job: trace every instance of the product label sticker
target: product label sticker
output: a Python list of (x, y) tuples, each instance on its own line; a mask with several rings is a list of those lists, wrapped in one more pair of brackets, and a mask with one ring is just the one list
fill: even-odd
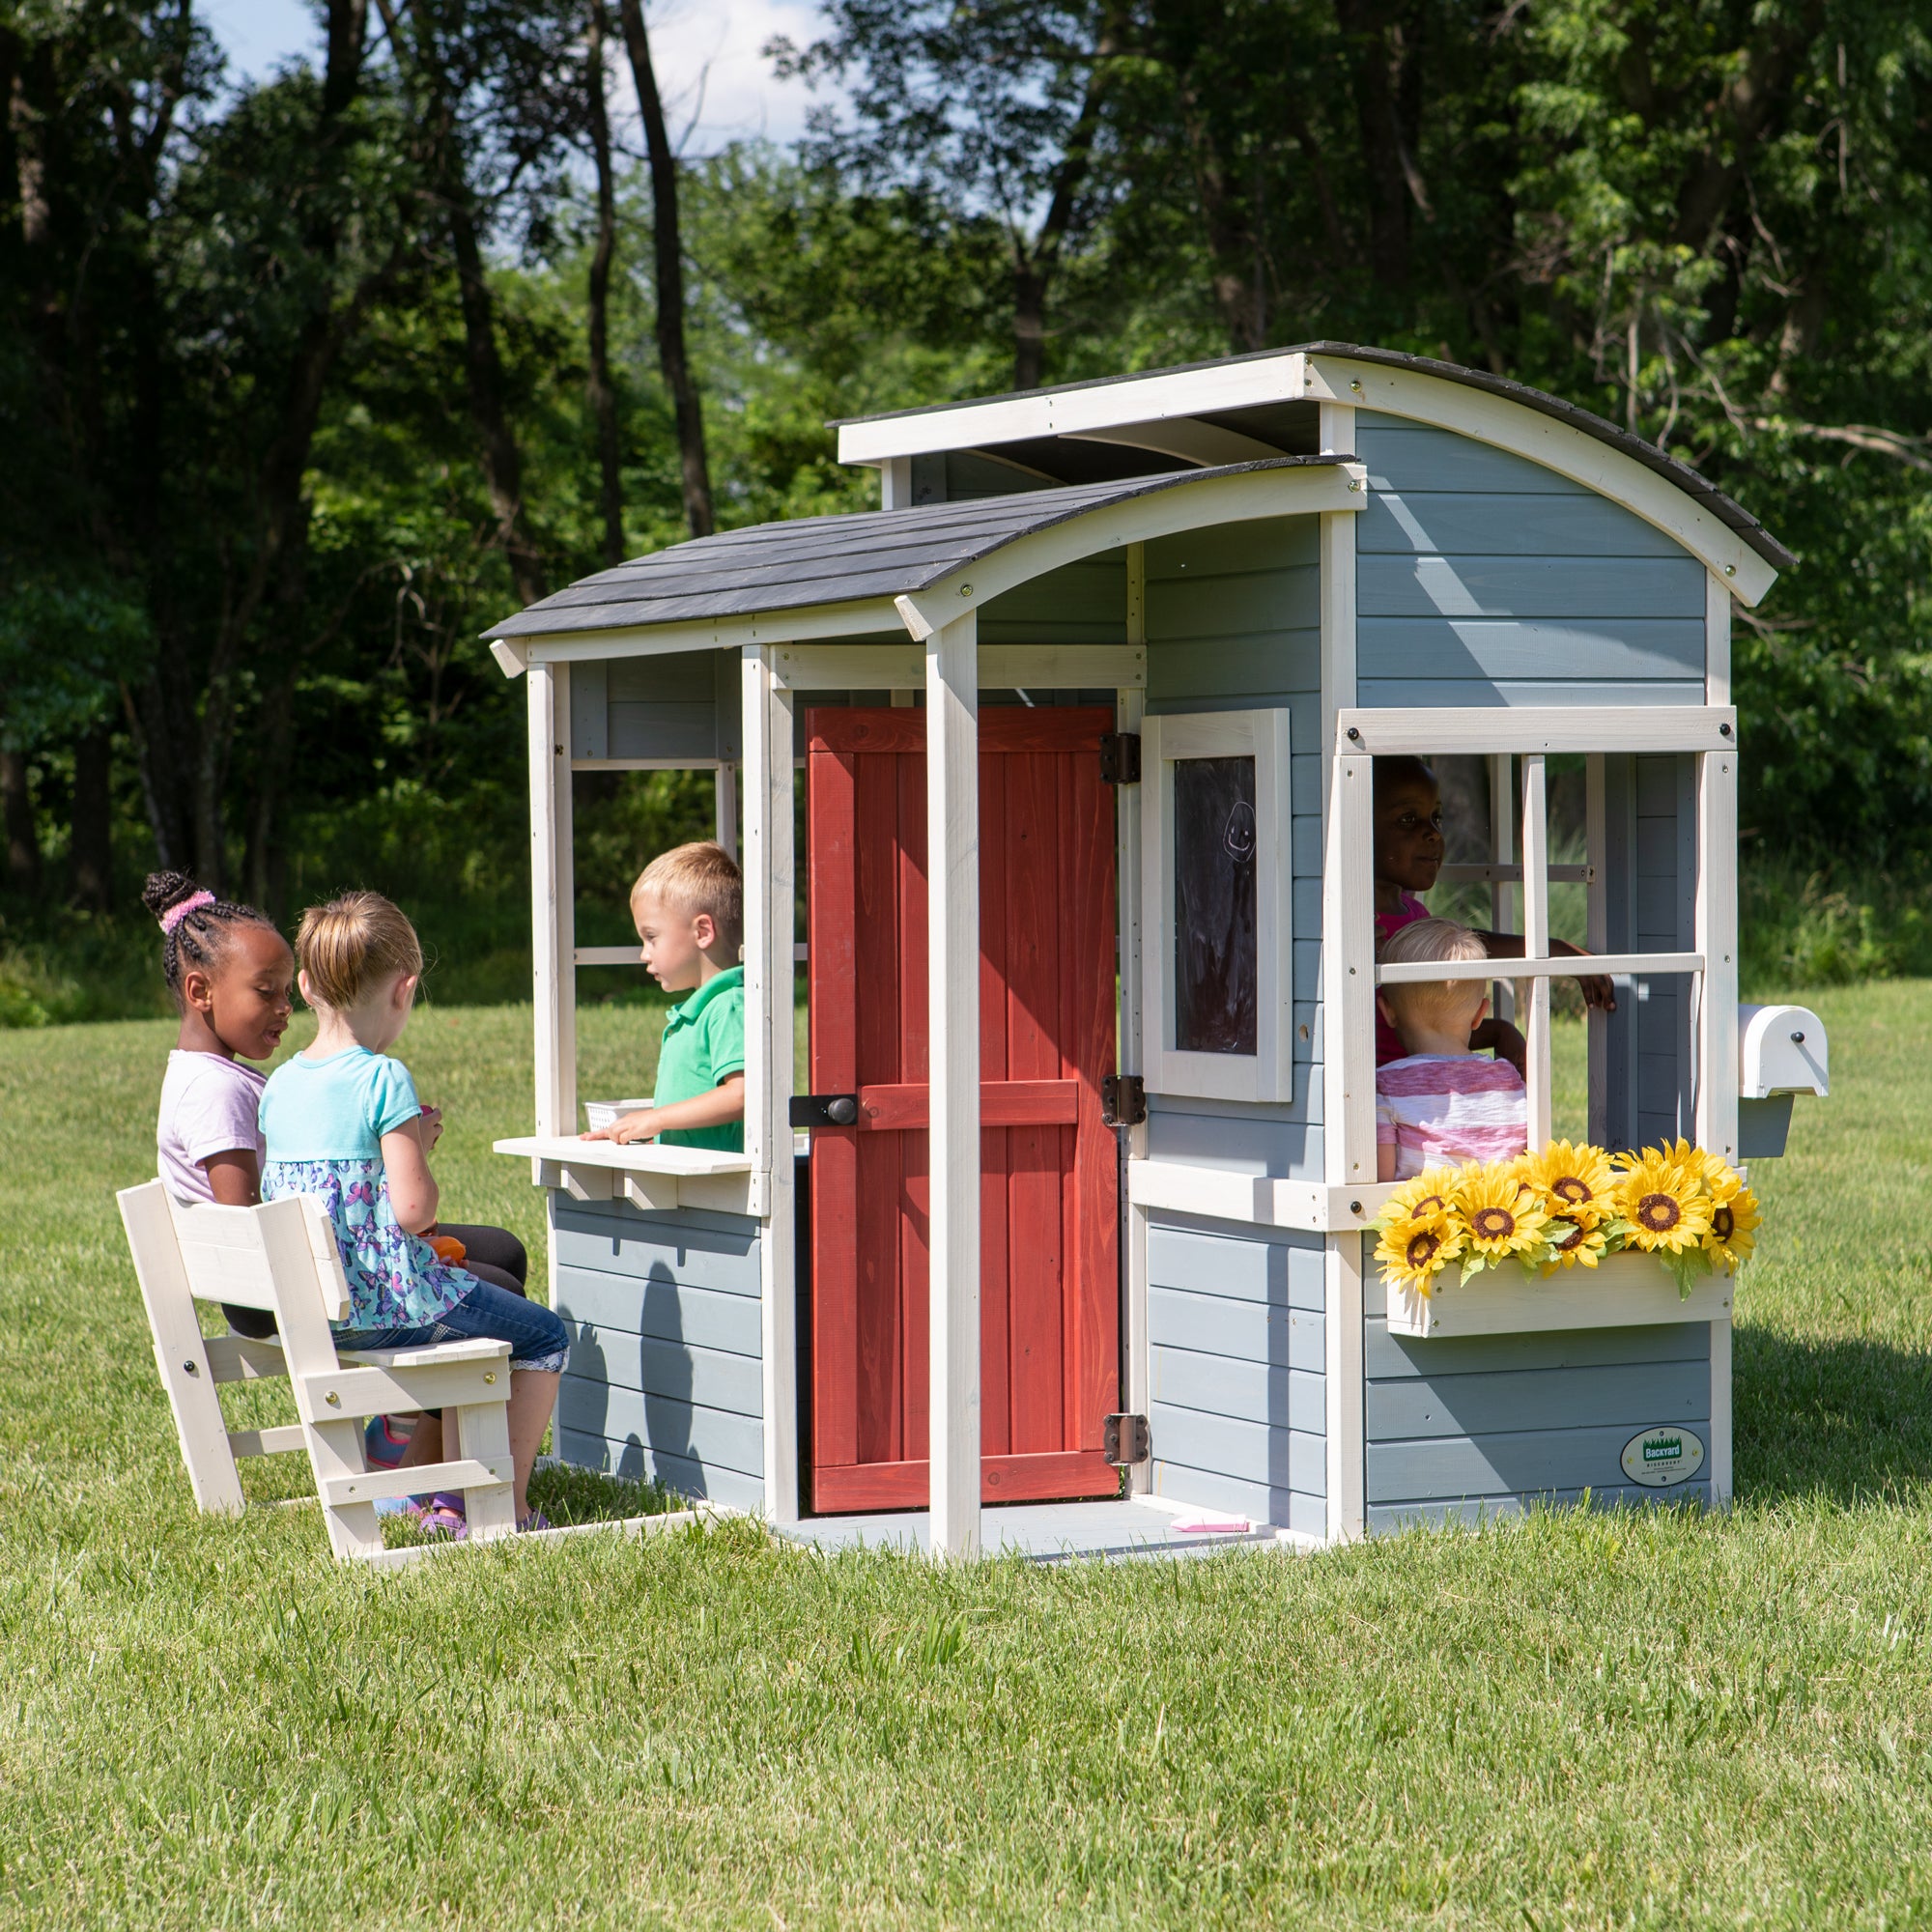
[(1628, 1480), (1648, 1487), (1668, 1487), (1688, 1480), (1699, 1471), (1705, 1455), (1703, 1442), (1692, 1431), (1674, 1424), (1646, 1429), (1627, 1442), (1620, 1461)]

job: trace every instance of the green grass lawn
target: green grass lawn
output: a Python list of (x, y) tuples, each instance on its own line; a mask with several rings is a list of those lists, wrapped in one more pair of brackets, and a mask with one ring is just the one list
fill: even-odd
[[(1247, 1554), (1179, 1564), (938, 1572), (893, 1557), (822, 1558), (766, 1545), (756, 1530), (466, 1552), (393, 1577), (332, 1565), (312, 1508), (254, 1510), (239, 1523), (193, 1514), (111, 1196), (148, 1174), (166, 1026), (138, 1022), (0, 1036), (0, 1922), (37, 1925), (1907, 1925), (1932, 1917), (1932, 1252), (1916, 1210), (1932, 1143), (1932, 984), (1897, 983), (1818, 997), (1833, 1033), (1835, 1096), (1799, 1109), (1792, 1157), (1757, 1168), (1771, 1225), (1738, 1296), (1736, 1511), (1536, 1518), (1520, 1527), (1406, 1538), (1310, 1558)], [(487, 1143), (528, 1121), (528, 1012), (471, 1009), (423, 1014), (404, 1044), (424, 1094), (449, 1111), (440, 1169), (451, 1216), (504, 1221), (537, 1245), (539, 1196)], [(584, 1015), (585, 1092), (628, 1092), (648, 1081), (657, 1014), (633, 1008)], [(248, 1471), (256, 1495), (301, 1492), (288, 1460)]]

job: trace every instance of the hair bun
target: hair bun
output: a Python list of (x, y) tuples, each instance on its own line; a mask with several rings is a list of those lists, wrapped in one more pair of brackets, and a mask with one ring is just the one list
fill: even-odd
[(173, 907), (201, 890), (198, 882), (190, 875), (175, 870), (164, 870), (149, 874), (141, 893), (144, 907), (158, 921)]

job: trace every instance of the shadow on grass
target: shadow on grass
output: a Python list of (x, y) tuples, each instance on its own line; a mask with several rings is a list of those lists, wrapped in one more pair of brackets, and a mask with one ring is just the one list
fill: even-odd
[(1818, 1495), (1846, 1505), (1877, 1497), (1900, 1502), (1924, 1500), (1932, 1492), (1932, 1352), (1911, 1351), (1869, 1340), (1805, 1340), (1743, 1326), (1735, 1334), (1733, 1371), (1736, 1492), (1746, 1502)]

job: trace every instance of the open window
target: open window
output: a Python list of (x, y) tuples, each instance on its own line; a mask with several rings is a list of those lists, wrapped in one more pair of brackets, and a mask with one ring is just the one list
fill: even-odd
[[(1349, 874), (1329, 964), (1343, 1008), (1337, 1018), (1345, 1066), (1328, 1093), (1373, 1094), (1373, 988), (1393, 983), (1449, 979), (1514, 980), (1525, 993), (1516, 1017), (1526, 1037), (1530, 1144), (1550, 1137), (1552, 1105), (1550, 980), (1575, 977), (1585, 962), (1551, 954), (1549, 886), (1568, 875), (1587, 888), (1589, 970), (1618, 981), (1622, 1098), (1614, 1102), (1606, 1057), (1613, 1042), (1601, 1018), (1590, 1026), (1590, 1135), (1621, 1146), (1682, 1132), (1729, 1158), (1738, 1158), (1735, 860), (1736, 716), (1725, 706), (1563, 711), (1519, 709), (1491, 712), (1348, 711), (1340, 715), (1333, 790)], [(1497, 837), (1488, 866), (1463, 868), (1462, 881), (1520, 890), (1521, 960), (1381, 966), (1375, 962), (1371, 898), (1373, 755), (1475, 753), (1489, 758), (1495, 782)], [(1582, 867), (1551, 865), (1548, 800), (1548, 759), (1558, 753), (1583, 753), (1589, 791), (1589, 851)], [(1373, 1175), (1373, 1111), (1345, 1104), (1346, 1179)], [(1606, 790), (1612, 766), (1662, 794), (1630, 801), (1619, 855)], [(1520, 810), (1520, 851), (1510, 851), (1507, 827)], [(1658, 1082), (1655, 1105), (1632, 1083)]]
[(1149, 1090), (1157, 1093), (1242, 1101), (1287, 1101), (1293, 1093), (1292, 853), (1289, 798), (1290, 713), (1274, 708), (1148, 718), (1143, 728), (1144, 895), (1154, 924), (1144, 954), (1144, 1030)]

